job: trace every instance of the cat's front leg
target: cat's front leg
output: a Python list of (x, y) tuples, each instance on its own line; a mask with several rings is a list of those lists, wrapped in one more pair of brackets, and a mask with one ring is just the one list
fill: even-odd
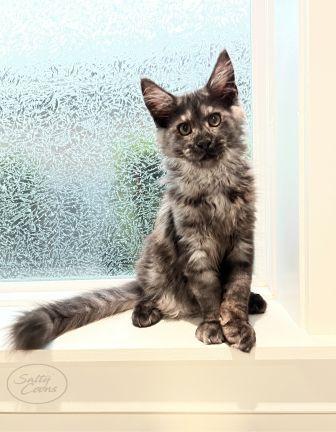
[(239, 244), (233, 252), (230, 260), (229, 273), (224, 288), (224, 297), (221, 305), (220, 320), (223, 327), (223, 333), (228, 344), (244, 352), (250, 352), (256, 341), (255, 331), (248, 321), (248, 309), (252, 276), (252, 255), (250, 260), (242, 259), (244, 257), (239, 253)]
[[(205, 344), (219, 344), (225, 341), (219, 318), (222, 290), (218, 273), (212, 269), (210, 263), (208, 263), (202, 252), (197, 252), (191, 260), (190, 260), (187, 272), (188, 282), (192, 292), (200, 308), (202, 316), (202, 321), (196, 329), (196, 337)], [(195, 259), (195, 256), (199, 256), (201, 259)]]

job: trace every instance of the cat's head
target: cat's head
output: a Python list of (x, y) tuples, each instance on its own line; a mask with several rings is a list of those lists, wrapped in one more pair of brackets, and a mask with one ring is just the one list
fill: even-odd
[(242, 125), (244, 121), (244, 114), (238, 102), (238, 92), (235, 80), (233, 65), (227, 52), (223, 51), (219, 56), (212, 73), (205, 87), (195, 92), (180, 96), (173, 95), (149, 79), (143, 78), (140, 82), (145, 103), (158, 129), (159, 144), (164, 154), (169, 157), (181, 158), (197, 164), (214, 164), (224, 155), (227, 149), (241, 145)]

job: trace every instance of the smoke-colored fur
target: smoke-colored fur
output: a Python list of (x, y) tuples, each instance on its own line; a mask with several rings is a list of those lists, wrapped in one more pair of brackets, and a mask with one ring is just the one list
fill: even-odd
[[(178, 318), (199, 316), (203, 319), (196, 331), (196, 337), (204, 343), (221, 343), (225, 341), (244, 351), (250, 351), (255, 342), (255, 333), (248, 321), (248, 313), (263, 313), (267, 305), (260, 295), (250, 293), (254, 249), (253, 240), (255, 213), (255, 195), (253, 174), (245, 157), (244, 128), (244, 113), (239, 104), (232, 63), (225, 51), (220, 55), (207, 85), (199, 91), (179, 97), (172, 95), (148, 79), (142, 79), (142, 89), (145, 103), (157, 126), (158, 144), (165, 157), (166, 175), (166, 188), (153, 232), (146, 239), (142, 253), (136, 267), (137, 281), (121, 289), (104, 290), (42, 306), (21, 316), (12, 328), (12, 337), (15, 348), (24, 349), (40, 348), (59, 335), (67, 331), (133, 307), (133, 324), (141, 327), (153, 325), (163, 317)], [(213, 115), (221, 120), (214, 127), (209, 116)], [(186, 133), (181, 132), (181, 123), (187, 123)]]
[(53, 302), (24, 313), (20, 316), (11, 328), (10, 337), (13, 346), (17, 349), (22, 350), (39, 349), (60, 335), (66, 332), (83, 326), (90, 323), (126, 310), (133, 308), (142, 295), (141, 289), (137, 283), (132, 281), (121, 288), (104, 289), (86, 293), (72, 298)]

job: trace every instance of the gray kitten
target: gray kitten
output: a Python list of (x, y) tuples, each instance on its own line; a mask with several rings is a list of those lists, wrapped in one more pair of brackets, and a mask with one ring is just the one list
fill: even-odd
[(196, 337), (207, 345), (225, 342), (243, 351), (249, 352), (255, 343), (255, 333), (248, 321), (248, 313), (264, 313), (267, 304), (261, 296), (250, 292), (254, 249), (253, 239), (255, 215), (254, 178), (245, 156), (244, 132), (244, 114), (239, 102), (233, 67), (227, 52), (223, 50), (205, 87), (193, 93), (175, 97), (148, 79), (142, 79), (141, 86), (145, 103), (157, 127), (157, 139), (160, 148), (165, 157), (166, 175), (166, 188), (153, 231), (147, 238), (136, 267), (137, 280), (126, 283), (123, 287), (100, 290), (41, 306), (20, 316), (11, 328), (12, 341), (15, 348), (24, 350), (41, 348), (58, 336), (68, 331), (134, 307), (132, 318), (134, 326), (143, 327), (154, 325), (163, 318), (178, 318), (201, 317), (201, 321), (196, 330)]

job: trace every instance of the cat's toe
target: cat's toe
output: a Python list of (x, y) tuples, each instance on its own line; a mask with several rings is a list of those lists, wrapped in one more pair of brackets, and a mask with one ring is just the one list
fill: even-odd
[(219, 322), (203, 322), (197, 327), (196, 332), (196, 337), (202, 342), (206, 344), (220, 344), (224, 342), (225, 340), (221, 326)]
[(250, 352), (256, 342), (256, 338), (255, 331), (248, 321), (237, 319), (228, 322), (222, 327), (225, 338), (227, 343), (231, 346), (244, 352)]
[(249, 300), (248, 309), (249, 314), (261, 314), (265, 312), (267, 307), (267, 304), (263, 297), (259, 294), (251, 292)]

